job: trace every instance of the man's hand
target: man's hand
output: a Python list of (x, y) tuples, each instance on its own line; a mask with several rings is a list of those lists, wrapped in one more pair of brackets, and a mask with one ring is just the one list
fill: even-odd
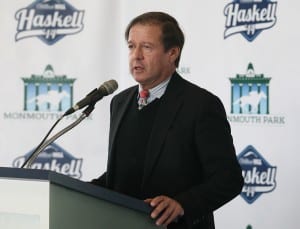
[(158, 197), (146, 199), (145, 202), (149, 204), (150, 204), (150, 206), (154, 208), (154, 209), (151, 214), (151, 218), (155, 219), (157, 218), (156, 223), (158, 225), (162, 225), (166, 227), (169, 224), (178, 218), (178, 217), (183, 216), (184, 212), (183, 208), (182, 207), (177, 201), (166, 196), (156, 196)]

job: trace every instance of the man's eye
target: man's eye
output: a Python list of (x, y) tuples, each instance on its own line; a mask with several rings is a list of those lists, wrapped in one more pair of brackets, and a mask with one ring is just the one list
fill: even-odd
[(144, 45), (143, 47), (148, 50), (151, 50), (153, 48), (149, 45)]

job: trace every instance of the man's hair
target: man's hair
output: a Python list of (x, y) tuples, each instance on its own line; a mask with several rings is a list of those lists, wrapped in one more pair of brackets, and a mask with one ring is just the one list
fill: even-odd
[(156, 25), (160, 26), (162, 33), (162, 41), (165, 51), (167, 51), (172, 48), (175, 47), (179, 47), (180, 49), (179, 55), (175, 62), (176, 67), (178, 67), (180, 59), (181, 53), (184, 43), (184, 35), (175, 18), (165, 13), (161, 12), (148, 12), (138, 16), (131, 21), (127, 27), (125, 33), (125, 38), (127, 42), (129, 36), (129, 32), (132, 27), (137, 24), (148, 25)]

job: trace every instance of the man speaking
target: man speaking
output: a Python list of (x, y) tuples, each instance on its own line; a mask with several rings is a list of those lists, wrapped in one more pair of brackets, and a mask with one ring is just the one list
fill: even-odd
[(213, 211), (225, 204), (239, 194), (243, 185), (243, 180), (240, 167), (237, 161), (229, 124), (221, 101), (213, 94), (185, 80), (176, 72), (184, 43), (184, 35), (177, 22), (172, 16), (161, 12), (148, 12), (133, 19), (126, 29), (125, 36), (128, 45), (130, 72), (138, 85), (128, 88), (114, 97), (111, 103), (111, 115), (108, 163), (106, 172), (92, 183), (141, 199), (153, 207), (151, 215), (157, 225), (163, 225), (169, 228), (187, 228), (214, 229)]

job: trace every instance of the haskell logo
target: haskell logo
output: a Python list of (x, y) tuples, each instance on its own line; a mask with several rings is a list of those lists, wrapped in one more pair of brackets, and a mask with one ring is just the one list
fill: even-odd
[(270, 113), (269, 96), (269, 86), (271, 78), (265, 77), (265, 75), (261, 73), (260, 74), (256, 74), (252, 63), (249, 63), (245, 74), (236, 74), (236, 78), (229, 78), (231, 83), (231, 106), (230, 110), (232, 115), (228, 115), (229, 122), (244, 123), (274, 124), (285, 124), (285, 118), (282, 116), (273, 116), (269, 115)]
[(247, 146), (240, 154), (238, 157), (238, 160), (242, 168), (242, 172), (244, 179), (244, 186), (240, 195), (242, 196), (247, 203), (252, 204), (258, 197), (264, 193), (268, 193), (273, 191), (276, 186), (276, 181), (275, 179), (277, 168), (276, 166), (271, 166), (259, 153), (253, 146)]
[(81, 32), (83, 29), (83, 23), (84, 11), (75, 9), (72, 5), (63, 0), (37, 0), (26, 8), (22, 8), (16, 12), (15, 17), (18, 22), (17, 28), (17, 32), (15, 36), (15, 40), (17, 41), (22, 39), (36, 36), (48, 45), (52, 45), (67, 35), (75, 34)]
[(73, 84), (76, 79), (69, 79), (64, 75), (55, 75), (52, 65), (47, 65), (42, 75), (38, 75), (32, 74), (30, 78), (22, 78), (24, 85), (24, 111), (63, 111), (67, 109), (73, 105)]
[(235, 34), (240, 33), (251, 43), (263, 30), (269, 29), (275, 25), (277, 20), (276, 15), (277, 3), (270, 0), (234, 0), (234, 1), (226, 5), (224, 10), (224, 14), (226, 17), (225, 29), (224, 34), (224, 39), (230, 36)]
[[(32, 165), (31, 168), (36, 169), (50, 170), (79, 179), (81, 178), (82, 174), (81, 168), (82, 166), (82, 158), (79, 159), (74, 157), (62, 148), (56, 144), (52, 143), (41, 152)], [(19, 168), (32, 153), (34, 151), (32, 150), (23, 156), (16, 158), (13, 162), (13, 167)]]

